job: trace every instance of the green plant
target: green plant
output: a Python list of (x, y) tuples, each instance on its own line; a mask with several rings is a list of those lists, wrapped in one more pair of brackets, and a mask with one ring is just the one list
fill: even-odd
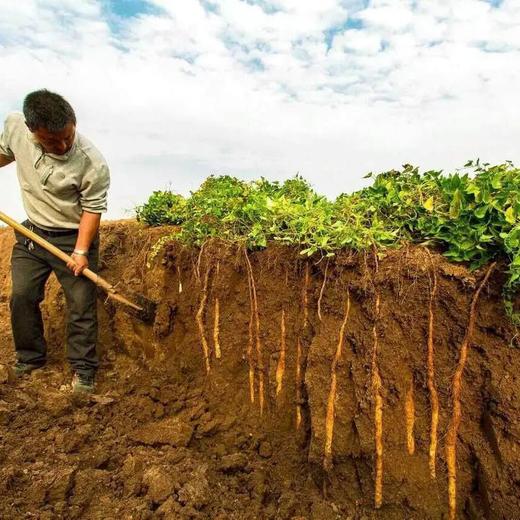
[(185, 209), (186, 201), (182, 196), (168, 191), (155, 191), (149, 198), (147, 202), (140, 206), (136, 207), (136, 216), (138, 221), (153, 226), (172, 224), (177, 225), (182, 224), (185, 220)]
[(180, 231), (171, 237), (186, 244), (200, 245), (212, 237), (243, 244), (249, 249), (264, 248), (271, 241), (298, 247), (302, 255), (310, 256), (316, 254), (331, 256), (342, 249), (365, 250), (375, 247), (381, 249), (399, 246), (405, 242), (435, 244), (442, 248), (445, 256), (452, 261), (467, 262), (472, 270), (501, 255), (508, 260), (509, 277), (504, 289), (508, 311), (513, 316), (511, 298), (520, 285), (520, 172), (510, 161), (499, 165), (481, 164), (478, 160), (468, 162), (463, 171), (447, 174), (437, 171), (428, 171), (422, 174), (414, 166), (404, 165), (402, 170), (394, 170), (373, 176), (372, 185), (351, 194), (342, 194), (333, 201), (316, 193), (308, 183), (299, 176), (282, 182), (272, 182), (264, 179), (248, 182), (230, 176), (210, 177), (186, 199), (170, 192), (154, 192), (147, 203), (137, 208), (137, 219), (150, 225), (176, 224), (181, 226)]

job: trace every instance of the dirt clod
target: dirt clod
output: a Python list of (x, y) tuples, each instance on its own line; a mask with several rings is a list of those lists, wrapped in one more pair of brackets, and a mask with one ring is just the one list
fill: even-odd
[(158, 445), (165, 444), (178, 447), (187, 447), (194, 433), (194, 429), (192, 425), (179, 416), (166, 418), (160, 421), (152, 422), (138, 429), (134, 432), (130, 434), (130, 438), (137, 442), (148, 445)]
[(143, 483), (147, 488), (147, 495), (153, 502), (158, 504), (163, 502), (175, 491), (175, 482), (172, 477), (172, 475), (163, 468), (159, 466), (152, 466), (145, 471), (143, 477)]
[(172, 518), (172, 519), (176, 517), (175, 515), (179, 516), (178, 515), (180, 508), (179, 504), (171, 496), (155, 511), (159, 518), (169, 519)]
[(66, 501), (68, 494), (71, 490), (74, 484), (74, 477), (76, 473), (76, 468), (66, 468), (51, 474), (51, 481), (48, 486), (46, 499), (48, 503), (59, 505), (57, 504), (62, 504)]
[(121, 477), (123, 480), (124, 491), (126, 496), (132, 495), (136, 495), (140, 493), (143, 480), (144, 468), (144, 462), (139, 458), (132, 455), (128, 455), (124, 462), (121, 471)]
[(181, 504), (190, 506), (196, 509), (200, 509), (209, 502), (210, 487), (206, 475), (207, 465), (201, 465), (193, 471), (188, 480), (178, 492), (178, 500)]
[(264, 458), (271, 458), (273, 454), (273, 449), (272, 444), (268, 441), (262, 441), (259, 446), (258, 451), (259, 455)]
[(226, 473), (230, 473), (238, 471), (243, 471), (246, 467), (248, 463), (248, 459), (246, 455), (242, 453), (234, 453), (234, 454), (223, 456), (218, 467), (219, 470)]

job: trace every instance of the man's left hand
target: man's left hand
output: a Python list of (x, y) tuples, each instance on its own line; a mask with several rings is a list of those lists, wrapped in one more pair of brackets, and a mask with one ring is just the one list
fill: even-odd
[(73, 254), (71, 255), (72, 261), (67, 263), (67, 267), (72, 271), (73, 271), (75, 276), (79, 276), (82, 274), (83, 270), (89, 267), (89, 262), (87, 257), (82, 255)]

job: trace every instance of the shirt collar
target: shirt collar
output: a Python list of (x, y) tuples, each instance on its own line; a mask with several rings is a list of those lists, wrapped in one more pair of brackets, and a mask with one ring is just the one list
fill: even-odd
[(46, 153), (38, 142), (35, 138), (32, 132), (27, 128), (26, 129), (28, 135), (28, 139), (37, 147), (40, 152), (40, 156), (36, 162), (38, 162), (41, 157), (45, 155), (54, 159), (65, 162), (75, 153), (77, 146), (78, 138), (78, 134), (76, 130), (75, 134), (73, 144), (70, 150), (63, 155), (59, 155), (51, 153)]
[(61, 161), (66, 161), (75, 153), (77, 144), (77, 133), (74, 138), (74, 141), (69, 151), (62, 155), (59, 155), (50, 153), (46, 153), (46, 155), (54, 159)]

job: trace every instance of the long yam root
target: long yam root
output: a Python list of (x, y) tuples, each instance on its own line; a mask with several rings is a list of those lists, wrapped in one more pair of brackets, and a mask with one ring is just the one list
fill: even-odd
[(413, 455), (415, 451), (414, 426), (415, 422), (415, 408), (414, 399), (413, 378), (410, 383), (410, 386), (406, 394), (405, 405), (406, 428), (407, 442), (407, 449), (409, 454)]
[(327, 405), (325, 425), (325, 434), (324, 457), (323, 466), (326, 471), (332, 470), (332, 448), (335, 413), (335, 403), (337, 391), (337, 366), (341, 358), (346, 326), (348, 321), (350, 310), (350, 296), (347, 291), (347, 300), (345, 308), (345, 315), (340, 330), (338, 342), (331, 367), (331, 382)]
[[(436, 479), (436, 459), (438, 431), (439, 413), (439, 403), (438, 394), (435, 384), (434, 355), (434, 307), (437, 288), (437, 276), (432, 262), (432, 281), (430, 293), (429, 310), (427, 361), (428, 373), (428, 387), (430, 395), (431, 415), (430, 440), (429, 453), (429, 462), (430, 474), (432, 479)], [(431, 255), (428, 249), (426, 249), (431, 261)]]
[[(215, 355), (216, 359), (220, 359), (222, 355), (221, 351), (220, 340), (220, 304), (218, 296), (216, 295), (214, 305), (214, 323), (213, 336)], [(220, 261), (218, 261), (216, 266), (216, 270), (214, 278), (214, 285), (216, 285), (219, 277), (220, 271)]]
[(286, 340), (285, 317), (285, 309), (282, 309), (281, 319), (280, 342), (280, 356), (278, 362), (276, 374), (276, 396), (278, 397), (282, 390), (283, 384), (283, 380), (285, 371), (286, 357)]
[[(380, 394), (376, 392), (375, 401), (375, 423), (376, 467), (375, 490), (374, 500), (375, 508), (380, 508), (382, 504), (382, 500), (383, 494), (382, 490), (383, 486), (383, 444), (382, 440), (383, 428), (383, 401)], [(376, 383), (377, 387), (381, 388), (381, 380), (377, 374), (378, 383)]]
[(377, 363), (378, 343), (378, 336), (377, 325), (379, 317), (380, 305), (380, 296), (376, 293), (375, 308), (375, 318), (373, 328), (372, 376), (372, 387), (374, 399), (374, 418), (375, 440), (376, 463), (375, 474), (375, 484), (374, 503), (376, 508), (380, 508), (382, 504), (383, 463), (383, 442), (382, 438), (383, 430), (383, 400), (381, 394), (381, 390), (382, 384)]
[(180, 295), (183, 291), (183, 289), (181, 275), (180, 267), (178, 266), (177, 265), (178, 281), (178, 292)]
[(210, 371), (209, 348), (205, 333), (204, 326), (204, 319), (203, 319), (207, 297), (207, 291), (210, 269), (208, 268), (205, 275), (203, 288), (202, 289), (202, 295), (198, 310), (196, 316), (196, 321), (198, 325), (201, 341), (206, 371), (208, 374)]
[(220, 308), (219, 299), (216, 297), (214, 305), (214, 325), (213, 338), (214, 340), (215, 358), (220, 359), (222, 355), (221, 353), (220, 338)]
[(201, 280), (201, 276), (200, 271), (202, 260), (204, 249), (207, 243), (207, 241), (205, 241), (202, 245), (200, 249), (199, 254), (197, 259), (195, 271), (197, 280), (199, 281)]
[(476, 306), (482, 289), (486, 284), (496, 264), (492, 263), (489, 267), (483, 280), (475, 292), (471, 303), (468, 323), (465, 335), (460, 348), (459, 361), (453, 379), (453, 409), (451, 421), (448, 430), (446, 438), (446, 458), (448, 473), (448, 486), (449, 520), (455, 520), (457, 515), (457, 488), (456, 451), (457, 437), (462, 415), (461, 412), (461, 391), (463, 374), (473, 333), (476, 317)]
[(248, 331), (248, 335), (247, 356), (249, 368), (249, 380), (250, 400), (253, 405), (255, 401), (255, 378), (254, 361), (253, 354), (254, 332), (254, 308), (252, 290), (250, 277), (248, 271), (248, 284), (250, 304), (250, 313)]
[(259, 374), (259, 400), (260, 414), (263, 415), (265, 399), (264, 394), (265, 390), (264, 385), (264, 368), (261, 342), (260, 335), (260, 324), (256, 286), (251, 264), (246, 250), (245, 257), (249, 273), (251, 285), (251, 290), (253, 301), (255, 324), (255, 344), (257, 359), (257, 363)]
[(321, 287), (319, 296), (317, 304), (317, 313), (320, 321), (322, 321), (321, 306), (323, 296), (327, 280), (329, 261), (327, 258), (322, 286)]
[(299, 337), (297, 340), (297, 348), (296, 371), (296, 429), (300, 428), (302, 420), (302, 412), (301, 401), (302, 397), (301, 386), (301, 368), (302, 348), (301, 341)]

